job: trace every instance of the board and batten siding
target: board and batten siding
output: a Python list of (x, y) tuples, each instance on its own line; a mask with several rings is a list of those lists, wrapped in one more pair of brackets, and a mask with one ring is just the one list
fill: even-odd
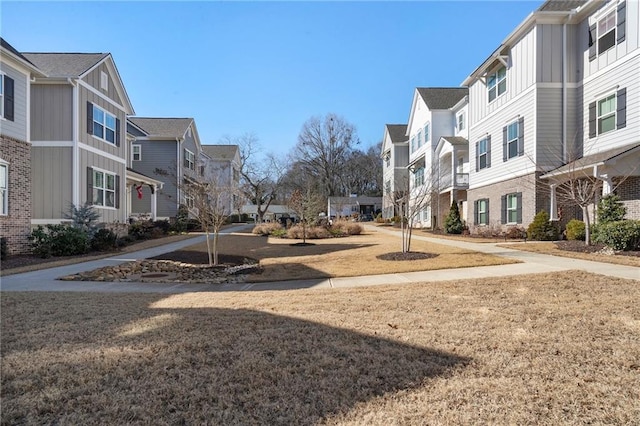
[(117, 209), (108, 207), (94, 206), (96, 211), (100, 214), (100, 222), (108, 223), (117, 221), (122, 222), (126, 222), (126, 206), (125, 202), (126, 190), (125, 182), (126, 172), (125, 164), (113, 160), (96, 153), (80, 149), (80, 198), (83, 205), (87, 200), (87, 184), (87, 168), (90, 167), (114, 174), (118, 177), (119, 181), (117, 188), (119, 189), (118, 200), (119, 208)]
[(431, 126), (430, 145), (431, 157), (433, 155), (441, 137), (444, 136), (450, 136), (454, 134), (455, 129), (455, 114), (450, 110), (437, 110), (431, 112), (432, 120)]
[(618, 2), (613, 1), (603, 5), (602, 8), (592, 14), (589, 18), (584, 20), (579, 24), (578, 35), (578, 45), (583, 63), (584, 73), (585, 80), (626, 56), (637, 52), (640, 46), (640, 3), (636, 0), (625, 0), (625, 35), (624, 40), (619, 42), (616, 40), (616, 45), (591, 61), (589, 58), (589, 27), (597, 23), (598, 18), (603, 17), (608, 12), (617, 8)]
[[(513, 45), (509, 53), (509, 64), (506, 68), (507, 87), (506, 92), (489, 103), (487, 85), (479, 79), (475, 80), (469, 87), (469, 123), (473, 124), (483, 120), (487, 117), (498, 112), (507, 104), (531, 87), (536, 81), (535, 71), (537, 27), (534, 27)], [(498, 69), (500, 62), (496, 60), (495, 65), (487, 71), (494, 71)]]
[[(636, 55), (601, 74), (598, 78), (585, 82), (584, 87), (584, 98), (582, 108), (582, 120), (584, 143), (584, 154), (588, 155), (631, 144), (640, 142), (640, 78), (638, 78), (638, 70), (640, 70), (640, 55)], [(626, 87), (626, 127), (611, 131), (593, 138), (589, 138), (589, 104), (603, 98), (608, 94), (612, 94)]]
[(31, 141), (73, 141), (73, 90), (72, 86), (67, 84), (32, 84), (30, 91), (31, 93), (31, 101), (30, 105), (31, 115)]
[[(177, 141), (173, 140), (137, 140), (132, 143), (141, 145), (142, 161), (131, 161), (131, 168), (143, 174), (163, 182), (164, 184), (163, 189), (158, 190), (157, 203), (157, 215), (160, 217), (170, 217), (175, 216), (177, 209), (177, 189), (175, 184), (177, 169)], [(136, 192), (134, 189), (131, 201), (132, 213), (150, 213), (150, 206), (148, 199), (138, 200)], [(156, 173), (156, 169), (162, 169), (165, 173)]]
[(72, 147), (32, 147), (31, 151), (32, 207), (32, 219), (64, 219), (64, 213), (67, 213), (72, 202), (72, 176), (71, 171), (73, 166), (72, 155)]
[[(481, 187), (488, 184), (532, 173), (535, 168), (534, 159), (535, 154), (536, 120), (535, 112), (536, 98), (535, 90), (531, 90), (500, 110), (480, 123), (471, 127), (469, 133), (470, 188)], [(524, 117), (524, 154), (503, 162), (503, 128), (521, 117)], [(476, 171), (475, 163), (476, 155), (476, 143), (484, 138), (488, 133), (491, 137), (490, 167)]]
[[(195, 132), (191, 131), (192, 132), (187, 132), (184, 136), (184, 140), (181, 144), (180, 155), (180, 168), (185, 176), (193, 177), (194, 179), (199, 178), (199, 167), (201, 162), (200, 157), (200, 147), (194, 138)], [(184, 148), (194, 153), (195, 169), (193, 171), (184, 167)]]
[[(79, 120), (80, 124), (79, 129), (79, 141), (85, 144), (121, 158), (126, 159), (128, 155), (127, 151), (126, 134), (126, 113), (80, 85), (79, 90), (79, 107), (80, 115)], [(119, 120), (120, 146), (111, 143), (101, 139), (88, 133), (88, 117), (87, 113), (88, 103), (94, 104), (112, 114)]]
[[(91, 86), (95, 89), (104, 94), (117, 103), (123, 106), (123, 103), (116, 89), (115, 82), (111, 75), (109, 70), (105, 62), (103, 62), (88, 74), (82, 79), (83, 81)], [(108, 80), (107, 91), (101, 89), (101, 76), (103, 72), (107, 75)]]
[(14, 84), (14, 115), (13, 120), (0, 119), (0, 132), (4, 135), (22, 141), (27, 141), (27, 86), (29, 77), (23, 73), (5, 63), (0, 63), (0, 69), (1, 73), (12, 79)]

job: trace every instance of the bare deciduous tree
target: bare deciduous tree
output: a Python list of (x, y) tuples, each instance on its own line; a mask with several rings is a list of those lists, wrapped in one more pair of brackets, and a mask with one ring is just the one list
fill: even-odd
[(322, 210), (322, 197), (312, 191), (313, 190), (309, 187), (305, 190), (295, 189), (288, 201), (288, 207), (297, 214), (303, 228), (303, 243), (306, 243), (307, 228), (309, 224), (315, 221)]

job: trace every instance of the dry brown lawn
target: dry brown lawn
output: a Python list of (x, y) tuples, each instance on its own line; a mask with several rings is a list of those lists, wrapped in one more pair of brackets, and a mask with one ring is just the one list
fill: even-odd
[[(307, 240), (314, 245), (306, 246), (291, 245), (301, 241), (253, 235), (249, 231), (220, 236), (220, 251), (225, 254), (243, 256), (258, 260), (263, 269), (262, 273), (249, 275), (247, 282), (258, 282), (318, 278), (357, 276), (494, 265), (517, 263), (512, 260), (468, 250), (420, 241), (413, 239), (411, 250), (437, 255), (428, 259), (407, 261), (380, 260), (376, 256), (401, 250), (401, 238), (372, 230), (360, 235), (337, 238)], [(155, 259), (167, 259), (203, 263), (207, 263), (206, 244), (202, 243), (179, 251), (159, 256)]]
[(640, 415), (640, 287), (636, 282), (575, 272), (456, 282), (361, 288), (270, 292), (177, 294), (3, 293), (1, 300), (1, 370), (2, 424), (225, 424), (303, 425), (544, 424), (638, 424)]
[(640, 257), (636, 256), (614, 255), (594, 253), (585, 253), (559, 249), (554, 242), (532, 242), (528, 243), (508, 244), (502, 244), (499, 246), (520, 250), (559, 256), (601, 262), (622, 265), (640, 267)]

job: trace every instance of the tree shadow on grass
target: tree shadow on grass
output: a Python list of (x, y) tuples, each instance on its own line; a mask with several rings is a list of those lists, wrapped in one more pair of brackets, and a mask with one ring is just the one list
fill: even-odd
[(162, 300), (156, 295), (114, 295), (48, 294), (46, 304), (35, 294), (13, 294), (3, 296), (2, 392), (3, 396), (2, 424), (28, 423), (119, 424), (143, 422), (178, 424), (315, 424), (335, 414), (349, 411), (357, 404), (388, 393), (423, 386), (425, 381), (448, 374), (456, 367), (464, 366), (470, 360), (453, 354), (305, 320), (245, 309), (209, 308), (205, 307), (181, 308), (178, 295)]

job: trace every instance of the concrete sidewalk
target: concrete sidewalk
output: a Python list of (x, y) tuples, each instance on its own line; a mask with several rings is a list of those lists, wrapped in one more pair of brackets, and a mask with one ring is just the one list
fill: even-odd
[[(224, 284), (180, 284), (117, 282), (91, 282), (57, 281), (57, 277), (68, 275), (112, 265), (152, 257), (205, 241), (204, 235), (175, 243), (104, 259), (77, 264), (0, 277), (0, 291), (69, 291), (92, 292), (145, 292), (168, 293), (227, 291), (250, 291), (283, 290), (310, 288), (340, 288), (392, 284), (404, 284), (416, 282), (430, 282), (450, 280), (461, 280), (574, 270), (581, 270), (597, 274), (640, 281), (640, 268), (520, 251), (498, 246), (491, 243), (476, 243), (450, 240), (414, 235), (413, 239), (426, 241), (438, 244), (458, 247), (517, 260), (522, 263), (504, 265), (425, 271), (380, 275), (258, 283)], [(367, 225), (367, 229), (390, 234), (399, 237), (399, 231)], [(246, 225), (225, 229), (225, 233), (231, 233), (243, 229)]]

